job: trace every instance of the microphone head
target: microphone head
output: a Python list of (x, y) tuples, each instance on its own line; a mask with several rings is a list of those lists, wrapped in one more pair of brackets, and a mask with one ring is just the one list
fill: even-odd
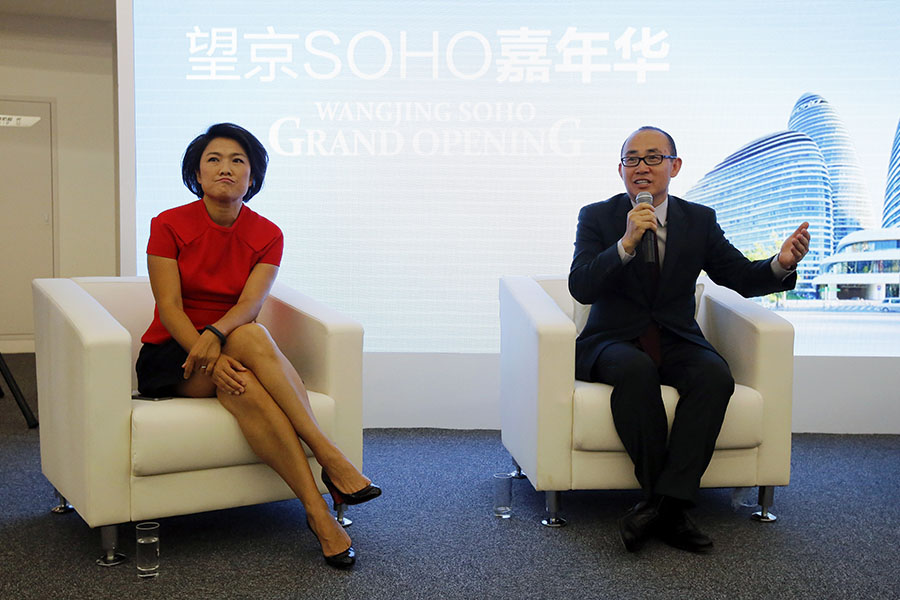
[(653, 197), (649, 192), (643, 191), (638, 193), (635, 199), (636, 203), (648, 203), (653, 204)]

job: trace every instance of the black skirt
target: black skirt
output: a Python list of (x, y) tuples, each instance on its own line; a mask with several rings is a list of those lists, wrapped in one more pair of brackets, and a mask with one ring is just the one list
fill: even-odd
[(176, 395), (175, 387), (184, 380), (184, 370), (182, 366), (186, 359), (188, 354), (174, 338), (160, 344), (143, 344), (135, 366), (138, 382), (138, 391), (143, 396), (155, 398), (171, 397)]

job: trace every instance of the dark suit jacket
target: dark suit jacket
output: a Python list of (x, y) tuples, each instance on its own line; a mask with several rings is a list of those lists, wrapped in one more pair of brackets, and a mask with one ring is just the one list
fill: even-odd
[(715, 283), (731, 288), (746, 297), (792, 289), (796, 283), (796, 272), (780, 282), (772, 272), (769, 259), (750, 261), (726, 239), (711, 208), (669, 196), (665, 253), (656, 296), (650, 299), (645, 282), (646, 267), (640, 254), (623, 266), (616, 244), (626, 231), (626, 216), (632, 207), (629, 197), (623, 193), (606, 200), (583, 207), (579, 215), (574, 254), (568, 281), (570, 293), (579, 303), (592, 305), (586, 326), (576, 341), (576, 378), (589, 381), (592, 366), (603, 349), (611, 342), (637, 339), (652, 320), (685, 339), (715, 351), (703, 336), (695, 319), (695, 285), (700, 271), (704, 270)]

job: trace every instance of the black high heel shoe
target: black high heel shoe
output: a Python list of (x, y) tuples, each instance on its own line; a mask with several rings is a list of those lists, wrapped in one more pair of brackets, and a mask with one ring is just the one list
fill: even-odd
[(324, 469), (321, 473), (322, 482), (326, 485), (333, 500), (335, 510), (337, 510), (339, 505), (355, 505), (363, 503), (376, 498), (381, 495), (382, 491), (380, 487), (372, 483), (360, 490), (351, 494), (340, 491), (334, 484)]
[[(355, 565), (356, 555), (354, 548), (351, 545), (348, 549), (342, 552), (331, 556), (323, 555), (325, 562), (331, 567), (339, 569), (347, 569)], [(306, 523), (309, 530), (318, 538), (307, 517)]]

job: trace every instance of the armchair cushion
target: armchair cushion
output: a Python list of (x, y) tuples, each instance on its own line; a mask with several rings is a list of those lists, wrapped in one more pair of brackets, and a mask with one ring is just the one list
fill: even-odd
[[(574, 395), (573, 434), (573, 448), (580, 451), (602, 451), (621, 452), (625, 451), (613, 423), (610, 405), (611, 385), (576, 381)], [(761, 395), (754, 389), (741, 385), (736, 385), (727, 410), (724, 424), (716, 443), (716, 450), (730, 449), (756, 448), (762, 441), (762, 425), (763, 403)], [(669, 386), (661, 386), (662, 396), (666, 411), (669, 429), (672, 424), (678, 400), (677, 390)]]
[[(213, 398), (174, 398), (165, 400), (132, 400), (131, 432), (132, 475), (147, 476), (259, 463), (259, 459), (253, 452), (232, 415)], [(334, 435), (334, 400), (323, 394), (309, 391), (310, 403), (319, 425), (329, 437)], [(312, 452), (304, 445), (307, 457), (312, 458)]]

